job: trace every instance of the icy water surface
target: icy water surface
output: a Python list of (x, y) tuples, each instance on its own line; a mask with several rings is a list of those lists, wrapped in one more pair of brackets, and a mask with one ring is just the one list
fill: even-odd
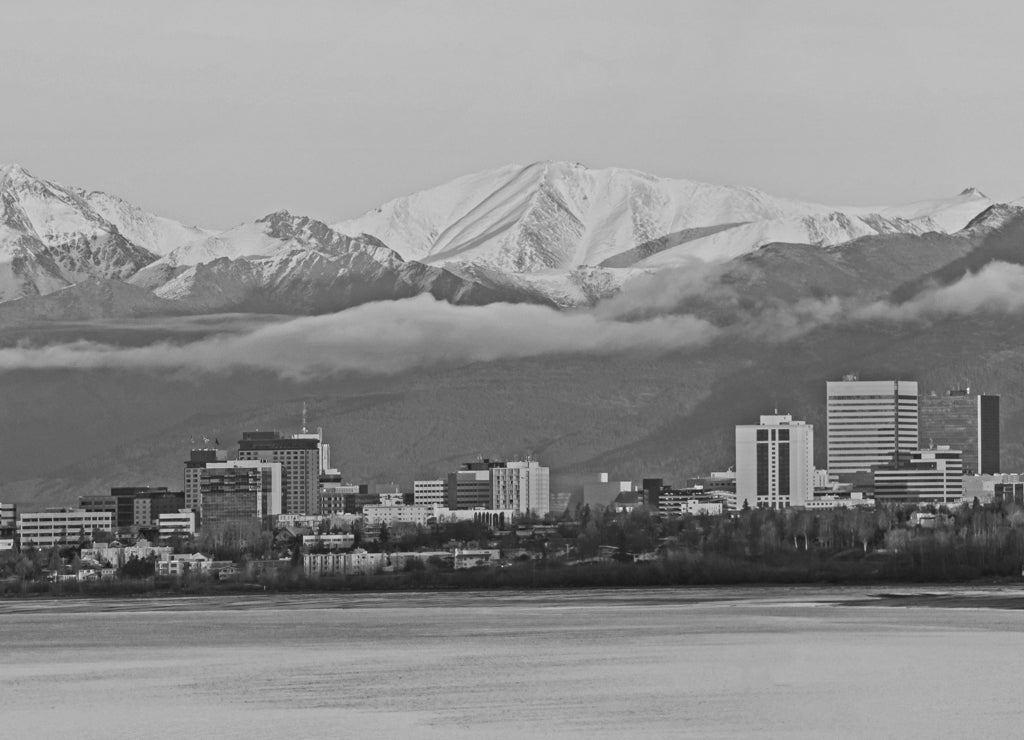
[(1001, 591), (934, 598), (918, 589), (910, 600), (874, 600), (879, 589), (682, 589), (678, 590), (234, 597), (134, 600), (0, 601), (0, 719), (5, 737), (141, 738), (390, 737), (482, 738), (503, 737), (952, 737), (1021, 736), (1024, 730), (1019, 688), (1024, 667), (1024, 611), (1012, 608), (1023, 594)]

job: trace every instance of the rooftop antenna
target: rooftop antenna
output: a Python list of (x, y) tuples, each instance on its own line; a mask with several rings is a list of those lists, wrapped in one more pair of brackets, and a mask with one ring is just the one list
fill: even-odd
[(305, 434), (308, 433), (307, 424), (307, 405), (304, 400), (302, 405), (301, 426), (301, 433)]

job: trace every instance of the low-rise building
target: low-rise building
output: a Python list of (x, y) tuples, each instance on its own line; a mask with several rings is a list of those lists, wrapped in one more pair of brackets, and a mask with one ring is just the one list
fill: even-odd
[(858, 491), (851, 491), (849, 495), (843, 496), (829, 492), (821, 495), (816, 494), (806, 502), (805, 508), (809, 510), (829, 510), (837, 508), (869, 508), (874, 506), (874, 500), (864, 497), (863, 493)]
[(696, 515), (718, 515), (723, 513), (728, 505), (725, 498), (726, 493), (711, 494), (701, 487), (678, 489), (663, 487), (658, 496), (657, 508), (659, 513), (669, 516)]
[(496, 549), (456, 549), (454, 552), (454, 569), (465, 569), (479, 567), (493, 567), (500, 564), (500, 550)]
[(434, 506), (392, 504), (388, 505), (381, 504), (363, 506), (363, 516), (367, 527), (376, 527), (383, 524), (389, 527), (399, 523), (426, 526), (434, 515)]
[(913, 452), (908, 463), (901, 467), (879, 468), (874, 471), (874, 495), (877, 502), (894, 503), (925, 503), (953, 505), (961, 503), (963, 496), (963, 468), (961, 451), (952, 449), (948, 446), (941, 445), (935, 448)]
[(505, 530), (510, 528), (519, 517), (519, 512), (509, 509), (489, 509), (485, 508), (469, 509), (451, 509), (443, 507), (434, 507), (433, 514), (437, 523), (454, 523), (462, 521), (472, 521), (489, 527), (496, 530)]
[(106, 543), (96, 543), (90, 548), (83, 548), (81, 552), (81, 559), (90, 559), (117, 568), (123, 567), (125, 563), (134, 558), (141, 560), (152, 558), (159, 561), (169, 559), (173, 554), (173, 548), (164, 546), (154, 546), (145, 540), (140, 540), (134, 544), (126, 546), (118, 542)]
[(303, 535), (302, 540), (303, 546), (309, 548), (318, 546), (328, 550), (346, 550), (355, 547), (355, 535), (351, 533), (340, 533), (338, 534)]
[(89, 540), (96, 531), (111, 531), (115, 523), (110, 512), (89, 512), (79, 509), (56, 508), (43, 511), (20, 514), (17, 525), (19, 541), (22, 547), (52, 547), (56, 545), (75, 543), (84, 538)]
[(356, 549), (351, 552), (341, 553), (313, 553), (303, 556), (304, 573), (310, 577), (320, 577), (362, 575), (370, 575), (381, 572), (385, 564), (386, 555), (382, 553), (370, 553), (361, 549)]
[(192, 554), (173, 554), (167, 559), (155, 562), (155, 575), (159, 577), (180, 577), (190, 574), (208, 575), (216, 569), (233, 564), (229, 561), (215, 561), (200, 553)]
[(183, 508), (177, 512), (160, 514), (157, 519), (158, 532), (161, 539), (165, 539), (173, 537), (193, 537), (196, 531), (196, 513), (191, 508)]

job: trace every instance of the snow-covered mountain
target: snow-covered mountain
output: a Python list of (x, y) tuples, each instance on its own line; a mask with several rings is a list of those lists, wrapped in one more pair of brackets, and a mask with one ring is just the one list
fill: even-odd
[(111, 196), (59, 185), (33, 176), (18, 165), (0, 166), (0, 302), (32, 295), (44, 295), (91, 278), (124, 280), (158, 258), (153, 249), (165, 248), (177, 238), (194, 238), (194, 230), (172, 221), (151, 215)]
[[(170, 253), (163, 263), (178, 262), (172, 267), (179, 271), (173, 278), (153, 291), (157, 297), (178, 302), (196, 311), (250, 311), (288, 313), (324, 313), (375, 300), (390, 300), (427, 293), (454, 303), (487, 303), (504, 300), (522, 300), (520, 293), (503, 285), (484, 285), (441, 268), (406, 260), (372, 236), (350, 237), (337, 232), (321, 222), (281, 211)], [(184, 260), (200, 259), (199, 263), (185, 268)], [(149, 278), (141, 273), (132, 282), (143, 282)], [(163, 268), (156, 262), (143, 273)], [(218, 252), (224, 256), (208, 259)]]
[[(660, 178), (628, 169), (593, 170), (576, 163), (540, 162), (525, 166), (513, 165), (460, 178), (441, 186), (389, 202), (357, 218), (334, 225), (345, 234), (371, 233), (407, 258), (447, 265), (466, 263), (510, 273), (537, 273), (605, 263), (626, 266), (618, 256), (675, 234), (712, 230), (716, 233), (684, 239), (663, 262), (639, 251), (636, 260), (651, 259), (637, 266), (656, 268), (688, 258), (729, 259), (774, 241), (793, 241), (832, 246), (864, 235), (957, 230), (993, 202), (972, 188), (951, 199), (920, 202), (900, 207), (836, 207), (777, 198), (753, 189)], [(735, 228), (714, 230), (729, 224)]]
[(184, 224), (169, 218), (152, 214), (116, 196), (99, 191), (78, 191), (82, 198), (100, 215), (110, 223), (116, 226), (122, 235), (133, 243), (146, 249), (156, 255), (163, 256), (180, 246), (213, 235), (214, 231)]
[[(178, 301), (190, 311), (231, 307), (239, 310), (322, 311), (380, 297), (397, 297), (426, 291), (456, 302), (494, 300), (543, 302), (565, 307), (590, 305), (615, 293), (636, 276), (700, 261), (724, 261), (777, 242), (832, 246), (871, 236), (957, 232), (993, 202), (973, 188), (953, 198), (917, 202), (902, 206), (835, 207), (774, 197), (758, 190), (660, 178), (628, 169), (592, 170), (574, 163), (542, 162), (509, 166), (461, 177), (446, 184), (386, 203), (361, 217), (332, 226), (284, 211), (216, 233), (149, 213), (113, 195), (63, 186), (34, 177), (17, 165), (0, 168), (0, 301), (45, 294), (91, 279), (126, 281), (166, 301)], [(88, 306), (107, 293), (93, 292)]]

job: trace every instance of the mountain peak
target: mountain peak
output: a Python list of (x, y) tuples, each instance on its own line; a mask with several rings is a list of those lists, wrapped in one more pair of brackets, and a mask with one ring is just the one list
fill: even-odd
[(19, 164), (14, 163), (7, 165), (0, 165), (0, 181), (14, 181), (26, 179), (32, 179), (32, 175)]
[(257, 223), (273, 223), (288, 220), (292, 220), (293, 216), (287, 209), (282, 209), (268, 214), (257, 220)]
[(961, 191), (959, 195), (962, 197), (981, 198), (987, 198), (987, 196), (979, 190), (972, 186), (973, 187), (968, 187)]

